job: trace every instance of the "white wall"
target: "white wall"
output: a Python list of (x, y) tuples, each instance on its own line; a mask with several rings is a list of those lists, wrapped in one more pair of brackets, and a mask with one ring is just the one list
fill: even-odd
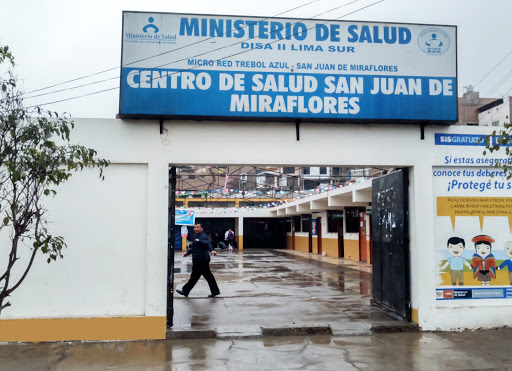
[[(436, 300), (435, 292), (438, 284), (439, 261), (436, 252), (440, 246), (436, 239), (436, 230), (434, 221), (436, 217), (436, 201), (434, 197), (436, 191), (433, 186), (434, 181), (432, 172), (434, 167), (441, 167), (445, 169), (467, 167), (485, 167), (485, 165), (471, 164), (467, 163), (463, 164), (457, 159), (466, 158), (471, 158), (477, 161), (487, 161), (504, 155), (501, 153), (483, 156), (483, 147), (479, 146), (455, 145), (434, 145), (434, 133), (471, 134), (487, 135), (491, 133), (493, 129), (484, 127), (474, 127), (454, 126), (445, 128), (437, 127), (429, 128), (426, 140), (431, 143), (433, 149), (430, 153), (432, 157), (426, 155), (426, 160), (416, 165), (414, 169), (411, 185), (410, 206), (412, 281), (412, 292), (414, 307), (418, 308), (420, 324), (425, 330), (452, 330), (486, 328), (512, 325), (512, 319), (510, 315), (512, 308), (512, 299), (488, 299)], [(452, 196), (470, 196), (485, 197), (489, 195), (477, 191), (456, 193)], [(494, 192), (491, 196), (510, 197), (510, 191)], [(489, 178), (477, 178), (467, 177), (467, 181), (488, 182)], [(466, 242), (466, 250), (473, 250), (473, 245), (470, 240)], [(474, 235), (487, 234), (478, 228), (474, 230)], [(457, 217), (457, 223), (461, 223), (465, 217)], [(450, 227), (449, 217), (444, 217)], [(474, 221), (478, 220), (478, 216), (473, 216)], [(446, 246), (445, 239), (442, 247)], [(492, 166), (488, 170), (495, 170)]]
[[(32, 268), (24, 282), (9, 298), (13, 305), (2, 313), (2, 318), (29, 318), (124, 315), (144, 315), (145, 307), (147, 196), (147, 165), (115, 164), (107, 168), (103, 183), (98, 177), (99, 171), (89, 170), (75, 174), (70, 180), (58, 189), (58, 196), (47, 203), (51, 213), (48, 217), (50, 231), (56, 235), (63, 235), (68, 246), (63, 252), (64, 258), (48, 264), (44, 255), (39, 252)], [(16, 263), (19, 268), (27, 262), (26, 258)], [(21, 274), (18, 268), (17, 276)]]
[[(103, 184), (87, 173), (77, 175), (60, 190), (52, 208), (56, 227), (70, 244), (64, 260), (48, 266), (41, 259), (13, 299), (13, 307), (5, 312), (5, 317), (16, 318), (48, 316), (66, 317), (140, 314), (165, 315), (166, 303), (168, 165), (191, 165), (195, 164), (224, 165), (356, 166), (361, 167), (373, 166), (406, 167), (411, 170), (410, 200), (411, 270), (412, 307), (418, 310), (420, 325), (425, 329), (471, 328), (512, 324), (510, 301), (438, 303), (435, 297), (437, 263), (434, 246), (434, 205), (432, 185), (432, 167), (441, 164), (444, 156), (434, 145), (434, 133), (488, 133), (491, 129), (483, 127), (426, 127), (425, 139), (421, 140), (419, 126), (390, 125), (300, 124), (300, 141), (296, 141), (295, 123), (257, 123), (176, 121), (165, 123), (166, 132), (160, 136), (158, 121), (76, 120), (77, 127), (71, 136), (78, 142), (95, 148), (113, 163), (106, 174), (107, 179)], [(229, 135), (230, 146), (212, 148), (212, 143), (221, 143)], [(469, 148), (480, 153), (481, 148)], [(469, 150), (461, 146), (460, 151)]]

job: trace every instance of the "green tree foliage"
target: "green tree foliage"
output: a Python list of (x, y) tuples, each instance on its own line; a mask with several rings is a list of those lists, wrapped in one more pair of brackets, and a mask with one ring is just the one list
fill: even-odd
[[(62, 251), (66, 246), (63, 236), (54, 236), (47, 228), (45, 199), (56, 195), (57, 186), (69, 179), (72, 174), (85, 168), (99, 168), (99, 177), (103, 180), (103, 169), (110, 163), (106, 160), (98, 158), (95, 150), (71, 143), (70, 136), (74, 123), (68, 117), (36, 107), (25, 107), (23, 100), (23, 96), (17, 88), (17, 79), (13, 74), (14, 58), (7, 46), (0, 46), (0, 66), (6, 70), (0, 77), (0, 231), (9, 236), (10, 244), (0, 246), (0, 263), (4, 263), (6, 254), (8, 255), (5, 270), (0, 266), (0, 312), (11, 304), (7, 299), (24, 281), (32, 266), (37, 252), (45, 254), (48, 263), (63, 257)], [(16, 265), (16, 274), (13, 269)]]
[(484, 140), (486, 149), (482, 152), (485, 156), (489, 151), (490, 153), (499, 152), (504, 153), (509, 161), (507, 162), (495, 162), (494, 167), (502, 169), (506, 175), (507, 179), (512, 179), (512, 148), (511, 150), (512, 142), (512, 126), (510, 122), (506, 122), (503, 127), (498, 130), (494, 130), (492, 134), (485, 137)]

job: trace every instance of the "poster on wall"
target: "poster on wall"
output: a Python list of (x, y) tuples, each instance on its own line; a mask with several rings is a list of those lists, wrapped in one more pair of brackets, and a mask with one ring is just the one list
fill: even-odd
[[(486, 166), (477, 166), (443, 167), (433, 167), (435, 235), (438, 277), (436, 293), (436, 300), (483, 299), (512, 299), (512, 179), (507, 180), (500, 168)], [(488, 164), (492, 159), (487, 158), (456, 157), (455, 160), (468, 159), (470, 165), (484, 161)], [(453, 164), (454, 158), (447, 156), (445, 160)]]
[(195, 215), (194, 211), (190, 210), (175, 210), (175, 225), (189, 226), (193, 226), (195, 221)]
[(311, 235), (313, 236), (317, 236), (318, 234), (317, 227), (318, 223), (318, 219), (316, 218), (312, 219), (311, 220)]

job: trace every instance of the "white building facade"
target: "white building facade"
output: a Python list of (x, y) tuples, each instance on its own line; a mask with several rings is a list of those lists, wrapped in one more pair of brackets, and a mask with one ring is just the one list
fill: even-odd
[[(507, 206), (510, 183), (500, 177), (498, 187), (486, 188), (488, 178), (480, 172), (496, 170), (471, 138), (491, 133), (486, 127), (427, 126), (422, 140), (420, 127), (415, 125), (363, 125), (302, 123), (300, 140), (296, 139), (294, 123), (267, 123), (268, 130), (261, 131), (261, 123), (173, 121), (164, 122), (164, 134), (160, 135), (158, 121), (137, 121), (81, 119), (72, 134), (72, 141), (97, 149), (99, 156), (111, 160), (103, 182), (98, 179), (96, 171), (88, 170), (76, 174), (58, 190), (57, 196), (49, 203), (51, 230), (65, 237), (68, 245), (63, 259), (48, 265), (43, 255), (39, 254), (28, 277), (10, 299), (13, 305), (4, 311), (0, 320), (0, 341), (116, 340), (127, 339), (165, 339), (167, 286), (169, 166), (201, 165), (310, 166), (324, 164), (328, 167), (380, 167), (407, 168), (409, 172), (410, 293), (413, 318), (423, 330), (471, 329), (511, 325), (512, 295), (508, 296), (506, 286), (491, 281), (492, 288), (503, 289), (503, 298), (486, 297), (451, 300), (447, 292), (456, 288), (442, 282), (440, 244), (451, 233), (465, 234), (466, 228), (474, 228), (474, 234), (500, 235), (500, 243), (512, 238), (507, 228), (511, 215), (508, 206), (497, 213), (456, 216), (444, 210), (444, 197), (450, 198), (449, 186), (456, 188), (455, 197), (503, 198)], [(211, 150), (211, 143), (220, 143), (229, 134), (231, 145)], [(287, 215), (276, 209), (274, 217)], [(472, 250), (471, 241), (466, 242), (466, 251)]]

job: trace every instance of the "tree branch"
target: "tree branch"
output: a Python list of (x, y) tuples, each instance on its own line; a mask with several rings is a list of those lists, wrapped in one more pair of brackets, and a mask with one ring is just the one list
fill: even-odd
[(6, 291), (7, 293), (6, 297), (7, 296), (17, 288), (23, 281), (27, 275), (32, 265), (36, 254), (38, 250), (38, 248), (34, 248), (31, 256), (30, 261), (24, 273), (18, 282), (10, 289)]
[[(10, 304), (12, 303), (8, 302), (4, 305), (0, 306), (0, 314), (2, 310), (12, 305)], [(0, 299), (0, 304), (3, 300), (4, 299)]]

